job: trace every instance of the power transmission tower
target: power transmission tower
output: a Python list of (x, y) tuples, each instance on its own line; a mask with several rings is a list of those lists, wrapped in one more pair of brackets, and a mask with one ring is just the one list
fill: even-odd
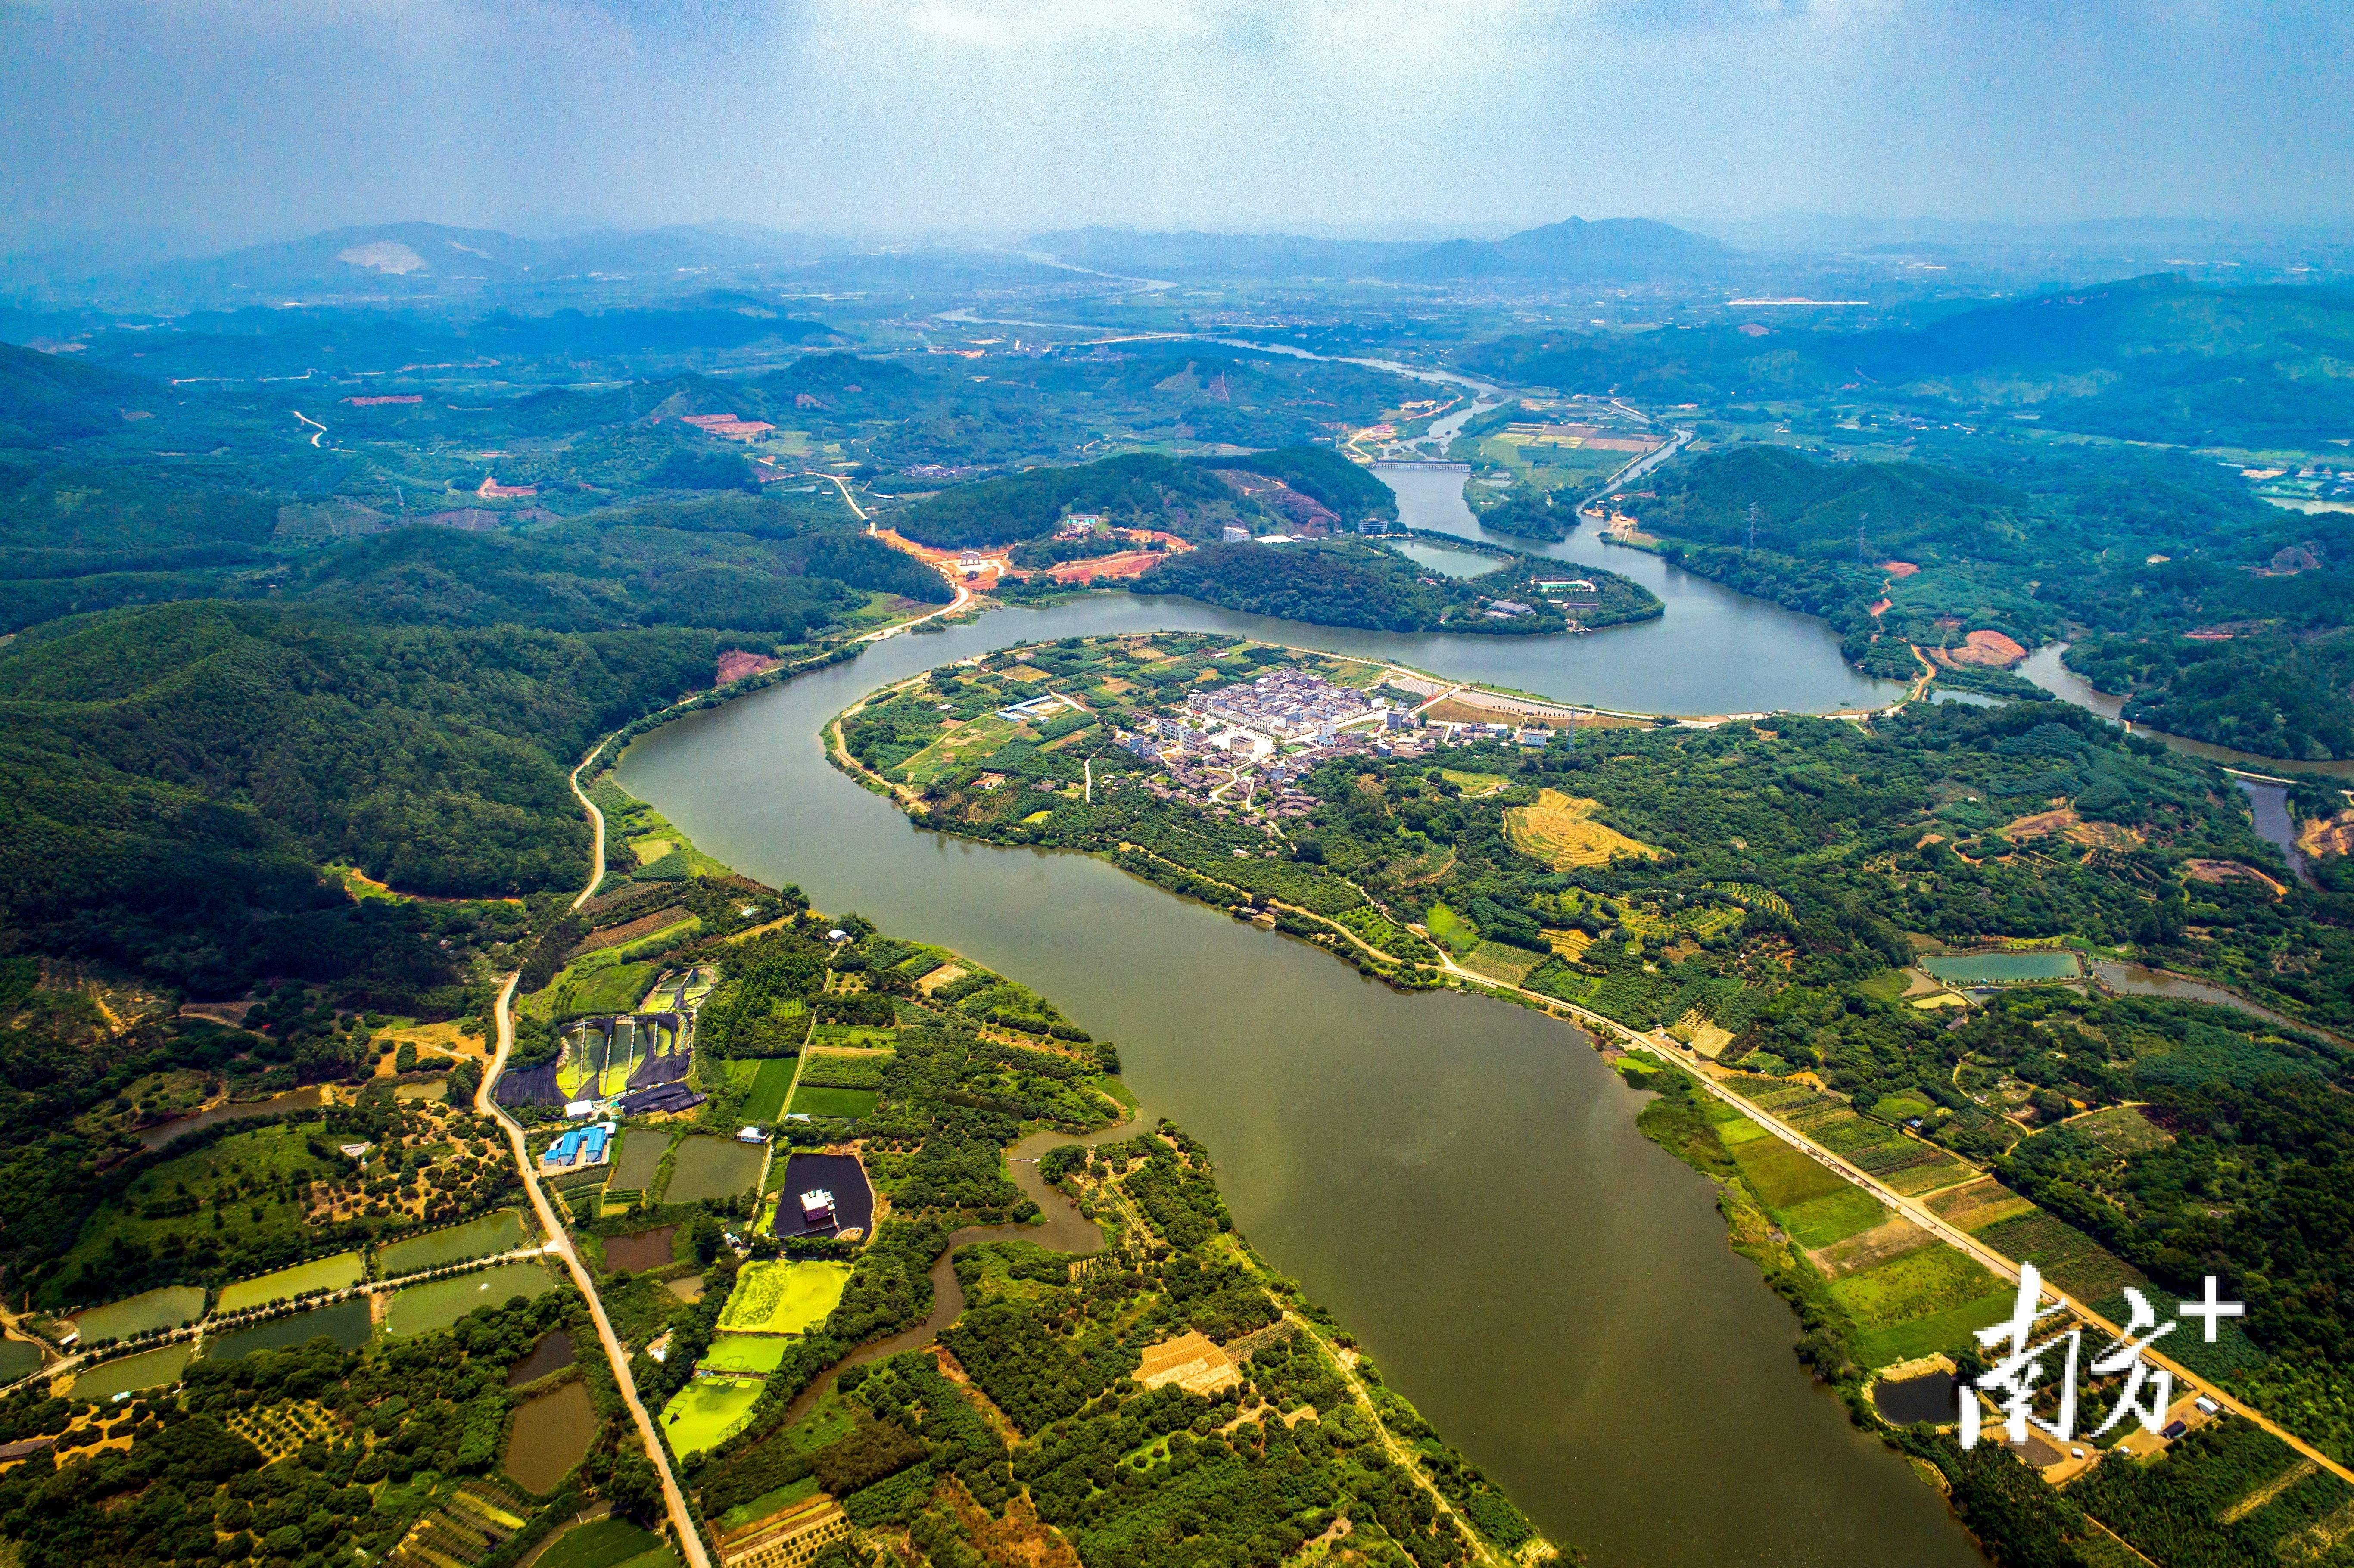
[(1868, 518), (1868, 514), (1859, 514), (1857, 548), (1859, 564), (1866, 564), (1865, 532), (1865, 523)]
[(1749, 505), (1747, 511), (1747, 548), (1753, 552), (1755, 547), (1755, 536), (1759, 510), (1758, 503), (1753, 501)]

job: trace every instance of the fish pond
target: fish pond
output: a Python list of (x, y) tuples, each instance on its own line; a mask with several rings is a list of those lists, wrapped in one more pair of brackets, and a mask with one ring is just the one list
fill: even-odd
[(370, 1303), (364, 1298), (355, 1298), (207, 1339), (205, 1354), (207, 1361), (236, 1361), (260, 1351), (280, 1350), (308, 1343), (313, 1338), (324, 1336), (347, 1351), (365, 1345), (371, 1332)]
[(496, 1266), (493, 1268), (408, 1286), (394, 1295), (387, 1308), (384, 1324), (387, 1335), (410, 1336), (450, 1327), (464, 1315), (486, 1305), (503, 1305), (514, 1297), (535, 1298), (555, 1287), (546, 1269), (536, 1262), (518, 1260)]
[(230, 1284), (221, 1289), (215, 1310), (228, 1314), (273, 1301), (290, 1299), (313, 1289), (341, 1289), (359, 1283), (364, 1275), (364, 1259), (355, 1250)]
[(0, 1340), (0, 1384), (10, 1383), (37, 1372), (45, 1358), (40, 1347), (28, 1341), (14, 1340)]
[(2003, 952), (1924, 959), (1918, 965), (1943, 984), (1961, 988), (2044, 983), (2082, 979), (2085, 969), (2077, 954), (2063, 949), (2020, 952)]
[(1393, 545), (1394, 549), (1417, 564), (1448, 577), (1469, 578), (1495, 570), (1505, 564), (1505, 559), (1480, 552), (1418, 543)]
[(75, 1374), (70, 1392), (74, 1399), (104, 1402), (115, 1395), (178, 1383), (195, 1348), (192, 1342), (180, 1342), (103, 1363)]
[(703, 1450), (716, 1446), (741, 1428), (766, 1386), (759, 1379), (695, 1378), (680, 1390), (663, 1408), (659, 1418), (673, 1451), (684, 1460)]
[(510, 1209), (387, 1245), (378, 1254), (378, 1270), (384, 1277), (392, 1278), (514, 1249), (524, 1245), (525, 1230), (520, 1212)]
[(679, 1228), (675, 1225), (663, 1226), (605, 1239), (602, 1244), (606, 1268), (611, 1272), (639, 1272), (665, 1266), (673, 1260), (673, 1239)]
[[(851, 1229), (867, 1230), (873, 1224), (874, 1196), (863, 1166), (855, 1156), (796, 1153), (790, 1157), (784, 1181), (778, 1193), (773, 1234), (787, 1238), (811, 1235), (828, 1235)], [(822, 1191), (832, 1194), (832, 1216), (813, 1221), (806, 1218), (799, 1198), (801, 1193)]]
[(522, 1387), (574, 1364), (577, 1357), (577, 1351), (570, 1331), (557, 1329), (542, 1336), (529, 1354), (513, 1364), (507, 1374), (506, 1383), (509, 1388)]
[(224, 1104), (167, 1121), (140, 1132), (137, 1137), (143, 1147), (152, 1151), (185, 1135), (224, 1121), (250, 1118), (318, 1107), (323, 1102), (323, 1091), (316, 1086), (285, 1093), (270, 1098)]
[(1872, 1396), (1875, 1406), (1885, 1419), (1899, 1425), (1920, 1422), (1948, 1424), (1957, 1421), (1956, 1382), (1950, 1372), (1937, 1372), (1899, 1381), (1881, 1380), (1873, 1384)]
[(205, 1291), (200, 1287), (182, 1286), (155, 1289), (75, 1315), (72, 1319), (85, 1344), (103, 1339), (121, 1339), (153, 1330), (176, 1328), (203, 1317)]
[(749, 1190), (758, 1179), (766, 1155), (765, 1146), (736, 1142), (732, 1139), (699, 1135), (683, 1139), (675, 1150), (671, 1179), (663, 1195), (663, 1203), (673, 1204), (735, 1196)]
[(577, 1377), (525, 1403), (514, 1414), (502, 1467), (507, 1475), (529, 1490), (545, 1497), (587, 1453), (599, 1425), (586, 1385)]

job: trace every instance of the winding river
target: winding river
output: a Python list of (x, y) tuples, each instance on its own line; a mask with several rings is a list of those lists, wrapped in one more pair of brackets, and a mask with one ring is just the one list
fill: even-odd
[[(1953, 1566), (1983, 1562), (1938, 1496), (1805, 1377), (1790, 1355), (1797, 1323), (1727, 1242), (1709, 1184), (1636, 1132), (1636, 1095), (1566, 1026), (1484, 997), (1394, 994), (1306, 945), (1259, 931), (1077, 854), (976, 843), (921, 830), (826, 765), (818, 735), (831, 715), (875, 687), (936, 664), (1023, 640), (1167, 628), (1223, 630), (1404, 661), (1444, 673), (1647, 712), (1829, 708), (1872, 700), (1878, 688), (1846, 669), (1822, 626), (1683, 576), (1637, 552), (1612, 551), (1607, 561), (1670, 599), (1670, 621), (1578, 638), (1401, 637), (1303, 627), (1172, 600), (1103, 596), (1044, 610), (1002, 610), (940, 633), (885, 639), (860, 659), (682, 719), (639, 740), (622, 758), (621, 779), (722, 861), (897, 931), (951, 946), (1049, 994), (1085, 1027), (1119, 1043), (1136, 1094), (1210, 1144), (1235, 1217), (1264, 1256), (1332, 1309), (1437, 1426), (1510, 1489), (1546, 1533), (1605, 1563)], [(1438, 527), (1444, 482), (1460, 510), (1460, 469), (1395, 475), (1410, 522)]]

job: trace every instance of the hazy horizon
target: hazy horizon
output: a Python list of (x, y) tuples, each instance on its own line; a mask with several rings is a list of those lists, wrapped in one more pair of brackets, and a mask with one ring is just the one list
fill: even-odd
[(736, 219), (802, 233), (1000, 237), (1090, 225), (1219, 232), (1496, 234), (1569, 217), (1653, 216), (1704, 229), (1769, 218), (1887, 213), (1892, 222), (2041, 225), (2137, 217), (2330, 225), (2354, 219), (2354, 16), (2308, 0), (2250, 10), (2192, 0), (2126, 0), (2062, 8), (2004, 0), (1589, 0), (1581, 4), (1359, 1), (1310, 11), (1244, 0), (1182, 0), (1140, 9), (1075, 0), (737, 0), (684, 17), (638, 0), (493, 6), (472, 0), (194, 6), (34, 2), (0, 8), (0, 132), (23, 178), (0, 196), (0, 232), (19, 238), (135, 230), (212, 248), (392, 220), (529, 231)]

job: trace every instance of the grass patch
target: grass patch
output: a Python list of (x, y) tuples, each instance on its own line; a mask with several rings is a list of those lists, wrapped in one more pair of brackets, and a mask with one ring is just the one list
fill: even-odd
[(358, 1283), (365, 1274), (362, 1255), (355, 1250), (228, 1285), (220, 1291), (217, 1309), (226, 1314), (275, 1300), (289, 1299), (306, 1291), (322, 1288), (339, 1289)]
[(384, 1329), (389, 1336), (407, 1337), (447, 1328), (479, 1307), (504, 1305), (514, 1297), (535, 1298), (556, 1287), (546, 1268), (535, 1262), (516, 1260), (486, 1270), (412, 1285), (395, 1293), (387, 1308)]
[(681, 1389), (663, 1409), (660, 1418), (662, 1428), (674, 1453), (683, 1459), (724, 1441), (740, 1426), (762, 1393), (765, 1384), (758, 1380), (746, 1381), (695, 1379)]
[(1424, 923), (1432, 937), (1448, 948), (1452, 956), (1458, 959), (1474, 949), (1480, 941), (1478, 928), (1442, 903), (1433, 903)]
[(2006, 1319), (2012, 1306), (2015, 1293), (2006, 1287), (1956, 1307), (1882, 1329), (1861, 1332), (1853, 1339), (1859, 1360), (1869, 1368), (1883, 1367), (1940, 1351), (1962, 1349), (1974, 1330)]
[(782, 1115), (786, 1097), (792, 1086), (795, 1063), (793, 1059), (779, 1058), (755, 1062), (729, 1063), (732, 1078), (735, 1067), (749, 1066), (754, 1070), (743, 1086), (746, 1097), (743, 1114), (749, 1120), (755, 1122), (774, 1122)]
[(1515, 987), (1522, 985), (1529, 974), (1546, 956), (1506, 944), (1484, 940), (1479, 942), (1468, 958), (1461, 959), (1463, 966), (1474, 972)]
[(1938, 1244), (1920, 1247), (1876, 1266), (1846, 1277), (1833, 1283), (1830, 1290), (1865, 1330), (1883, 1329), (1959, 1308), (2000, 1290), (2001, 1282), (1972, 1258), (1953, 1248)]
[[(1857, 984), (1856, 989), (1877, 1001), (1893, 1003), (1900, 1000), (1910, 986), (1911, 977), (1902, 969), (1887, 969), (1877, 972)], [(1918, 1115), (1924, 1111), (1912, 1111), (1904, 1114)]]
[(1806, 1202), (1843, 1191), (1858, 1191), (1834, 1172), (1776, 1139), (1754, 1140), (1742, 1146), (1734, 1152), (1743, 1174), (1766, 1207), (1779, 1218)]
[(1881, 1118), (1900, 1123), (1914, 1118), (1926, 1117), (1934, 1107), (1929, 1101), (1914, 1093), (1908, 1091), (1882, 1097), (1873, 1107), (1873, 1114)]
[(769, 1517), (816, 1495), (820, 1486), (814, 1476), (805, 1476), (800, 1479), (771, 1490), (727, 1510), (717, 1521), (722, 1531), (730, 1531)]
[(717, 1326), (723, 1331), (779, 1335), (801, 1334), (822, 1323), (840, 1301), (853, 1266), (836, 1262), (767, 1262), (744, 1265)]
[(832, 1088), (804, 1085), (794, 1093), (790, 1108), (792, 1114), (854, 1120), (871, 1115), (878, 1097), (877, 1091)]
[(625, 1519), (609, 1518), (575, 1528), (557, 1539), (537, 1559), (537, 1568), (617, 1568), (634, 1558), (663, 1547), (662, 1538)]
[(1868, 1191), (1844, 1182), (1838, 1190), (1797, 1204), (1779, 1217), (1795, 1245), (1808, 1250), (1826, 1246), (1879, 1224), (1887, 1217), (1885, 1209)]

